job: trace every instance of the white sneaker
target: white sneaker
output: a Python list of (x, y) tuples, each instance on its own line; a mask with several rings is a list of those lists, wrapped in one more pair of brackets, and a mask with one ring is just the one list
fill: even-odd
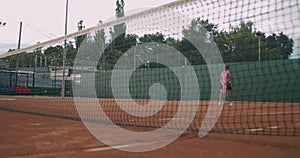
[(231, 102), (230, 101), (229, 106), (233, 106), (233, 103)]

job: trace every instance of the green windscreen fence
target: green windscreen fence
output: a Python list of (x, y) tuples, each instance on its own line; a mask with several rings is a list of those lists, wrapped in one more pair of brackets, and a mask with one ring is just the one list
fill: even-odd
[[(297, 86), (300, 73), (295, 73), (300, 71), (300, 60), (271, 60), (273, 61), (253, 62), (246, 62), (228, 63), (232, 76), (232, 88), (233, 86), (232, 94), (233, 98), (237, 101), (260, 102), (300, 102), (300, 86)], [(132, 75), (130, 79), (130, 93), (133, 98), (140, 99), (149, 99), (149, 95), (148, 90), (152, 84), (159, 83), (165, 86), (168, 95), (168, 99), (173, 100), (180, 100), (181, 92), (180, 84), (177, 78), (171, 70), (167, 68), (152, 68), (148, 69), (137, 69)], [(209, 100), (211, 96), (211, 82), (210, 73), (206, 65), (195, 65), (194, 68), (199, 81), (200, 95), (200, 100)], [(101, 98), (113, 98), (111, 87), (111, 79), (112, 71), (96, 72), (97, 97)], [(180, 66), (178, 69), (184, 72), (185, 68)], [(221, 86), (220, 84), (215, 86)]]

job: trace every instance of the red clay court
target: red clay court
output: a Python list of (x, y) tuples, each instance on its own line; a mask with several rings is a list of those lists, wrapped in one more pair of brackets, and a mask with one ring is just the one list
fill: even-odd
[[(260, 103), (253, 103), (253, 109), (249, 109), (250, 105), (236, 102), (234, 107), (229, 107), (225, 106), (221, 115), (211, 133), (203, 138), (198, 137), (198, 129), (204, 114), (198, 111), (194, 120), (189, 128), (179, 139), (165, 147), (153, 151), (142, 153), (133, 153), (117, 150), (105, 145), (94, 137), (85, 127), (79, 119), (74, 103), (71, 98), (62, 99), (53, 97), (44, 97), (0, 96), (1, 112), (1, 136), (0, 153), (1, 157), (22, 157), (26, 158), (35, 157), (273, 157), (299, 157), (300, 153), (300, 137), (294, 135), (299, 135), (300, 124), (299, 113), (299, 104), (291, 104), (284, 107), (290, 107), (289, 111), (285, 108), (280, 109), (280, 105), (278, 102), (272, 111), (272, 104), (265, 104), (270, 106), (265, 112), (263, 108), (258, 108)], [(151, 118), (137, 120), (129, 116), (114, 113), (111, 117), (117, 123), (122, 124), (125, 129), (137, 131), (145, 131), (162, 126), (169, 117), (173, 116), (172, 107), (176, 105), (175, 101), (165, 104), (162, 114)], [(116, 108), (114, 102), (106, 99), (102, 102), (107, 104), (101, 107), (108, 113)], [(199, 110), (203, 110), (208, 101), (200, 102)], [(119, 144), (125, 148), (133, 144)], [(235, 116), (229, 111), (235, 111)], [(248, 122), (241, 116), (247, 117)], [(146, 124), (149, 128), (143, 128)], [(287, 119), (292, 117), (293, 121)], [(180, 128), (180, 121), (177, 127)], [(103, 99), (99, 99), (100, 104)], [(236, 113), (239, 110), (240, 114)], [(144, 101), (139, 100), (140, 103)], [(238, 122), (234, 120), (241, 120)]]

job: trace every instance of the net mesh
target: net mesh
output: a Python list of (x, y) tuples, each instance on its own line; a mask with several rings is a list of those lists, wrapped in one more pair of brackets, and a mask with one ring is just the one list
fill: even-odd
[[(108, 125), (115, 124), (125, 126), (161, 128), (173, 120), (177, 120), (166, 128), (173, 129), (185, 129), (186, 120), (190, 120), (188, 130), (197, 131), (203, 126), (214, 125), (210, 132), (241, 134), (285, 135), (300, 136), (300, 87), (297, 82), (299, 77), (300, 63), (298, 58), (300, 47), (300, 2), (295, 0), (267, 0), (263, 1), (253, 0), (240, 1), (236, 0), (226, 0), (222, 1), (210, 0), (180, 0), (168, 4), (134, 14), (129, 15), (86, 29), (57, 38), (24, 48), (1, 54), (0, 89), (0, 109), (61, 118), (96, 122)], [(230, 66), (232, 90), (233, 106), (229, 106), (228, 96), (223, 99), (221, 109), (214, 103), (219, 102), (220, 76), (224, 63)], [(65, 71), (63, 65), (63, 52), (66, 52)], [(106, 114), (111, 122), (104, 117), (101, 109)], [(62, 94), (63, 81), (65, 86)], [(215, 114), (220, 111), (220, 115)]]

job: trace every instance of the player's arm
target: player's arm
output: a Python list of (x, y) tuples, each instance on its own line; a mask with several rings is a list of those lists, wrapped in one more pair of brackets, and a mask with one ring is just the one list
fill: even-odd
[(220, 75), (220, 81), (223, 87), (225, 86), (225, 82), (224, 84), (222, 77), (222, 72)]

